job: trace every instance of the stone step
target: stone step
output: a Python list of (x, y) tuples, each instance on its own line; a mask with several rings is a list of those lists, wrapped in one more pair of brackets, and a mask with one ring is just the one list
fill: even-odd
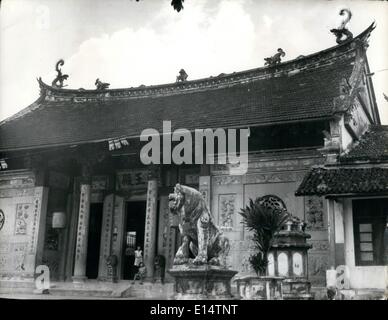
[(12, 293), (19, 294), (28, 294), (32, 293), (35, 288), (35, 283), (32, 281), (17, 281), (5, 280), (1, 280), (0, 283), (0, 293), (3, 294), (14, 294)]
[(384, 290), (366, 289), (360, 289), (356, 290), (341, 290), (341, 294), (343, 295), (345, 299), (354, 300), (386, 300), (388, 297), (387, 293), (384, 292)]
[[(84, 284), (74, 284), (70, 282), (52, 282), (49, 291), (50, 297), (77, 298), (111, 298), (156, 299), (171, 299), (174, 294), (174, 283), (164, 283), (166, 284), (145, 282), (141, 285), (138, 281), (134, 284), (130, 281), (122, 281), (113, 284), (111, 283), (87, 282)], [(0, 294), (7, 294), (8, 297), (12, 297), (13, 294), (18, 295), (38, 295), (34, 282), (0, 281)]]
[(50, 288), (49, 291), (51, 295), (61, 296), (88, 297), (105, 297), (107, 298), (112, 297), (113, 290), (105, 290), (87, 289), (65, 288)]
[(135, 297), (141, 299), (171, 299), (174, 293), (174, 284), (172, 283), (160, 284), (150, 283), (145, 282), (142, 285), (138, 283), (134, 284), (131, 284), (121, 292), (121, 297)]

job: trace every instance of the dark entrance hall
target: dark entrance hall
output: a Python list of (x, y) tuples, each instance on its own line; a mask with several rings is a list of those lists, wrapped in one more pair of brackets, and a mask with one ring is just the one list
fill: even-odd
[(101, 234), (102, 223), (103, 207), (103, 203), (91, 203), (90, 207), (89, 228), (88, 235), (87, 260), (86, 265), (86, 275), (88, 279), (96, 279), (98, 276), (99, 259)]
[(132, 279), (137, 271), (137, 267), (134, 266), (134, 252), (139, 245), (144, 255), (144, 234), (145, 228), (146, 206), (146, 201), (132, 201), (126, 203), (126, 216), (125, 231), (124, 233), (125, 237), (124, 241), (123, 254), (124, 259), (123, 260), (123, 279), (127, 280)]

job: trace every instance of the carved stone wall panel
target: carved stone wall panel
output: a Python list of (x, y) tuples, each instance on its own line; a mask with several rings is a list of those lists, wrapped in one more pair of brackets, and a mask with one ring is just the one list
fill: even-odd
[[(3, 227), (0, 231), (0, 278), (22, 278), (33, 272), (33, 267), (28, 262), (29, 249), (33, 230), (32, 228), (33, 220), (33, 205), (34, 197), (22, 197), (24, 198), (12, 199), (13, 198), (0, 199), (0, 206), (4, 215), (4, 223)], [(34, 257), (36, 252), (33, 251)]]
[(209, 209), (211, 208), (211, 202), (210, 204), (211, 198), (211, 177), (209, 176), (200, 176), (199, 179), (199, 191), (202, 195)]
[(3, 251), (0, 257), (0, 267), (1, 273), (12, 273), (12, 274), (24, 272), (26, 268), (25, 264), (25, 260), (27, 253), (28, 242), (9, 242), (6, 247), (3, 247)]
[(221, 230), (231, 230), (235, 227), (236, 221), (236, 194), (227, 194), (225, 195), (219, 195), (219, 202), (218, 206), (219, 210), (218, 215), (219, 227), (220, 225)]
[(309, 252), (308, 261), (308, 271), (309, 279), (311, 282), (313, 286), (325, 286), (326, 278), (326, 271), (329, 267), (329, 258), (328, 254), (322, 253), (313, 253)]
[(47, 205), (47, 197), (48, 189), (41, 187), (34, 187), (35, 181), (33, 173), (25, 171), (11, 172), (2, 173), (0, 177), (0, 208), (4, 218), (3, 224), (0, 233), (0, 277), (4, 279), (16, 279), (31, 278), (33, 275), (37, 256), (43, 252), (45, 226), (44, 228)]
[(27, 233), (27, 229), (31, 215), (32, 209), (32, 204), (30, 203), (24, 203), (20, 204), (20, 203), (16, 205), (16, 207), (15, 228), (14, 229), (15, 235), (26, 235)]
[(305, 220), (307, 224), (307, 229), (312, 231), (317, 230), (322, 230), (327, 228), (326, 217), (324, 206), (324, 198), (317, 196), (304, 196), (305, 206)]

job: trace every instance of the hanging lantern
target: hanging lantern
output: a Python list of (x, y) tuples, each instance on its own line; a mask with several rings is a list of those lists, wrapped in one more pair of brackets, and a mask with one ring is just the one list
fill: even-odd
[(52, 224), (52, 228), (65, 228), (66, 226), (66, 216), (65, 212), (55, 212), (53, 213)]

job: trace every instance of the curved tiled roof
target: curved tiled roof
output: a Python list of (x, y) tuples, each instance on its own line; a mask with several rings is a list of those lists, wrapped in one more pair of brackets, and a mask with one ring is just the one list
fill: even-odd
[(388, 168), (373, 167), (371, 168), (346, 168), (344, 167), (328, 168), (319, 167), (321, 168), (314, 168), (307, 174), (295, 193), (297, 196), (316, 195), (328, 195), (351, 194), (361, 194), (365, 193), (369, 194), (388, 193)]
[(341, 156), (339, 159), (341, 163), (368, 162), (375, 162), (388, 161), (388, 126), (380, 125), (371, 125), (356, 144), (350, 150), (347, 154)]
[(0, 124), (0, 151), (94, 142), (123, 137), (138, 137), (143, 129), (152, 128), (162, 131), (162, 120), (171, 120), (173, 129), (184, 128), (188, 129), (268, 125), (280, 123), (326, 119), (333, 115), (333, 99), (339, 95), (339, 85), (342, 78), (349, 79), (355, 64), (357, 41), (365, 42), (374, 26), (372, 25), (353, 40), (317, 53), (274, 66), (203, 79), (163, 85), (124, 89), (90, 90), (59, 89), (48, 86), (40, 80), (41, 96), (35, 103)]
[(358, 142), (344, 155), (340, 156), (338, 164), (314, 168), (307, 173), (296, 192), (296, 196), (309, 195), (360, 194), (388, 193), (388, 126), (380, 125), (370, 125), (367, 131), (363, 134)]

